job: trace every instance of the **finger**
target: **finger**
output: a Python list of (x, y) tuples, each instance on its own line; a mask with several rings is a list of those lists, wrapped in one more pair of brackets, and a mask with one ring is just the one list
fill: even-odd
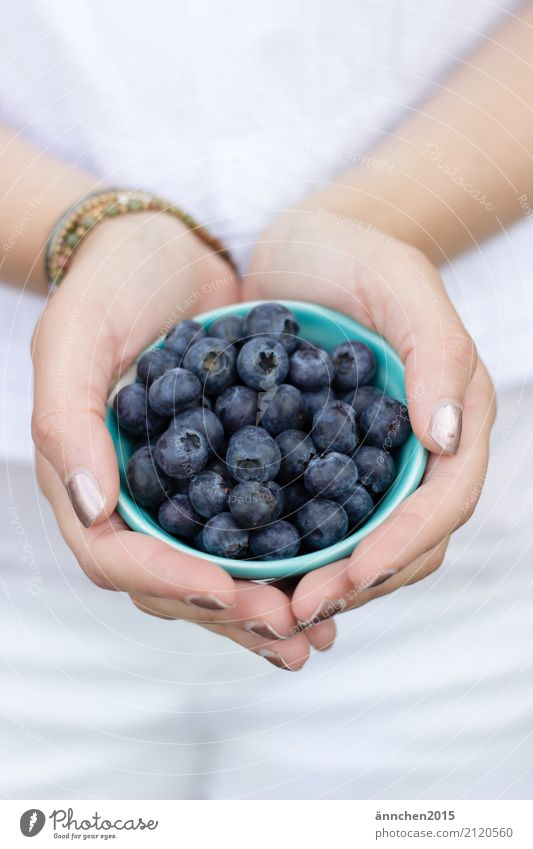
[(293, 600), (293, 608), (296, 616), (306, 630), (305, 632), (312, 645), (314, 635), (332, 621), (332, 617), (355, 609), (370, 601), (388, 594), (404, 586), (415, 583), (428, 576), (440, 566), (444, 558), (449, 540), (446, 538), (429, 551), (424, 553), (402, 570), (392, 575), (388, 571), (376, 571), (367, 587), (362, 585), (354, 588), (347, 571), (348, 560), (335, 563), (309, 574), (302, 580)]
[(382, 597), (403, 587), (417, 583), (427, 577), (439, 568), (444, 559), (449, 542), (448, 536), (437, 545), (428, 551), (422, 554), (398, 572), (391, 574), (387, 571), (380, 572), (370, 587), (360, 587), (354, 602), (345, 608), (342, 612), (359, 607), (372, 600)]
[(306, 636), (310, 644), (315, 650), (322, 651), (326, 651), (334, 645), (337, 634), (337, 629), (333, 619), (329, 619), (306, 631)]
[(298, 626), (289, 600), (283, 592), (270, 585), (264, 585), (241, 580), (235, 581), (236, 595), (236, 602), (229, 610), (214, 610), (210, 613), (202, 612), (198, 614), (200, 622), (221, 624), (240, 629), (261, 638), (265, 642), (288, 639), (298, 633)]
[[(214, 622), (209, 620), (206, 614), (200, 613), (196, 621), (208, 630), (230, 639), (239, 645), (252, 651), (279, 668), (291, 671), (299, 671), (309, 658), (309, 642), (304, 634), (297, 634), (291, 638), (283, 641), (267, 641), (263, 638), (234, 625), (223, 622)], [(192, 614), (186, 610), (182, 610), (184, 606), (169, 599), (156, 598), (136, 595), (131, 599), (142, 612), (169, 620), (173, 619), (192, 618)]]
[(104, 422), (107, 392), (111, 382), (114, 358), (110, 339), (95, 322), (89, 311), (82, 316), (79, 306), (69, 293), (57, 292), (40, 320), (33, 337), (32, 354), (35, 372), (34, 407), (32, 421), (32, 435), (38, 450), (46, 457), (69, 492), (72, 504), (80, 521), (85, 527), (113, 512), (118, 497), (119, 485), (118, 466), (112, 440)]
[(372, 533), (361, 542), (354, 551), (348, 569), (349, 577), (354, 587), (368, 586), (377, 570), (381, 572), (396, 572), (415, 560), (422, 553), (430, 550), (471, 517), (483, 486), (488, 460), (488, 439), (494, 418), (494, 405), (490, 389), (490, 381), (484, 368), (480, 365), (470, 386), (465, 402), (465, 423), (460, 449), (456, 455), (432, 457), (423, 484), (407, 499)]
[(395, 243), (406, 256), (390, 263), (382, 278), (382, 285), (386, 296), (370, 300), (370, 307), (377, 329), (398, 352), (405, 366), (405, 383), (410, 421), (417, 437), (431, 451), (453, 455), (457, 452), (461, 437), (464, 399), (477, 365), (477, 354), (475, 346), (447, 295), (437, 270), (422, 254), (400, 243)]
[(229, 611), (224, 611), (217, 615), (217, 621), (236, 627), (240, 627), (247, 632), (255, 635), (267, 641), (288, 639), (296, 633), (297, 625), (289, 599), (280, 589), (268, 584), (260, 584), (244, 581), (235, 581), (237, 596), (236, 605)]
[(350, 580), (348, 573), (349, 559), (346, 558), (310, 572), (303, 576), (293, 594), (292, 605), (294, 614), (299, 624), (305, 628), (310, 628), (314, 631), (321, 623), (328, 620), (354, 602), (357, 597), (357, 591)]
[(222, 569), (209, 561), (179, 552), (159, 540), (130, 530), (116, 512), (102, 522), (86, 529), (77, 520), (69, 506), (68, 497), (65, 490), (50, 464), (43, 458), (39, 458), (39, 478), (44, 493), (49, 500), (57, 516), (62, 534), (88, 577), (99, 587), (140, 594), (165, 597), (209, 610), (226, 609), (237, 601), (237, 590), (233, 579)]

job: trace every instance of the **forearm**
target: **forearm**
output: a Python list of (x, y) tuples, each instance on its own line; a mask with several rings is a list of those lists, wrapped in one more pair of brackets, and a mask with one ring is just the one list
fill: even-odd
[(304, 201), (303, 207), (323, 208), (365, 221), (422, 249), (432, 260), (440, 262), (470, 247), (528, 212), (527, 198), (533, 204), (533, 155), (530, 148), (533, 135), (533, 7), (530, 3), (477, 49), (436, 93), (374, 150), (361, 166), (343, 174), (327, 189), (318, 191)]
[(21, 286), (27, 286), (36, 291), (46, 292), (46, 283), (44, 275), (44, 248), (50, 231), (63, 212), (72, 204), (87, 192), (98, 187), (99, 181), (71, 163), (63, 162), (43, 152), (10, 129), (0, 125), (0, 171), (2, 188), (0, 206), (0, 246), (1, 252), (0, 279)]

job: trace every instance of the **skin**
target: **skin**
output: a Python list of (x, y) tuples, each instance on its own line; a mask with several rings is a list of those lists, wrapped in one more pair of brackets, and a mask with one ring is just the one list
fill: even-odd
[[(450, 534), (471, 516), (482, 486), (488, 458), (488, 440), (495, 413), (494, 391), (486, 370), (445, 292), (434, 264), (460, 253), (528, 212), (522, 196), (533, 196), (533, 169), (528, 150), (533, 132), (533, 111), (529, 105), (533, 71), (528, 61), (533, 45), (533, 5), (529, 4), (458, 68), (445, 86), (435, 84), (433, 96), (379, 146), (365, 164), (338, 177), (333, 184), (317, 186), (300, 205), (277, 216), (260, 239), (242, 289), (221, 260), (211, 254), (179, 223), (166, 216), (141, 214), (101, 224), (86, 238), (60, 288), (47, 304), (32, 341), (35, 370), (35, 406), (33, 425), (40, 485), (54, 508), (62, 533), (87, 575), (100, 587), (127, 592), (140, 611), (165, 618), (191, 619), (255, 652), (275, 652), (269, 659), (282, 668), (301, 669), (312, 648), (327, 649), (336, 637), (331, 611), (353, 608), (431, 574), (442, 562)], [(212, 564), (183, 556), (156, 541), (129, 531), (114, 510), (118, 492), (118, 475), (112, 444), (102, 421), (109, 387), (193, 292), (200, 293), (193, 306), (177, 318), (243, 298), (301, 298), (335, 307), (384, 334), (405, 362), (410, 417), (416, 434), (432, 452), (423, 485), (347, 559), (311, 573), (294, 586), (264, 586), (234, 580)], [(45, 292), (41, 257), (46, 238), (60, 213), (87, 191), (101, 187), (95, 177), (71, 170), (7, 130), (0, 132), (0, 169), (7, 177), (0, 212), (1, 243), (9, 242), (14, 222), (25, 222), (20, 235), (3, 255), (2, 276), (19, 286)], [(74, 513), (64, 486), (65, 477), (80, 466), (92, 471), (107, 504), (92, 526), (84, 529)], [(431, 411), (442, 398), (463, 406), (463, 433), (456, 455), (442, 454), (429, 434)], [(230, 606), (219, 612), (184, 603), (188, 594), (214, 594)], [(75, 325), (75, 344), (60, 352), (69, 321)], [(330, 603), (323, 622), (312, 619), (325, 602)], [(259, 623), (264, 636), (249, 632), (250, 623)], [(379, 161), (387, 163), (386, 170), (373, 167)], [(297, 623), (316, 623), (302, 631)], [(32, 206), (44, 190), (45, 200)]]

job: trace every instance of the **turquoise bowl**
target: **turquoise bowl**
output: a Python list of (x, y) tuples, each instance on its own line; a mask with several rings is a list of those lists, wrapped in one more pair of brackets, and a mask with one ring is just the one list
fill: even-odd
[[(108, 406), (106, 423), (115, 444), (121, 479), (118, 511), (129, 527), (136, 531), (150, 535), (163, 541), (176, 550), (216, 563), (235, 577), (257, 580), (273, 579), (306, 573), (350, 555), (359, 542), (379, 526), (404, 499), (418, 486), (426, 466), (427, 452), (413, 434), (396, 454), (398, 474), (395, 481), (367, 522), (353, 534), (334, 545), (322, 550), (288, 559), (265, 561), (239, 561), (213, 556), (192, 548), (163, 531), (146, 511), (135, 504), (129, 493), (125, 478), (125, 468), (133, 449), (133, 442), (124, 433), (119, 431), (114, 411)], [(371, 346), (377, 361), (377, 372), (374, 382), (390, 396), (400, 399), (405, 399), (404, 368), (397, 354), (384, 339), (346, 315), (311, 303), (286, 301), (285, 305), (294, 313), (300, 325), (301, 336), (328, 350), (346, 339), (356, 339)], [(199, 315), (195, 319), (208, 329), (212, 322), (227, 314), (245, 315), (256, 303), (251, 302), (234, 305)], [(153, 347), (160, 347), (164, 340), (160, 339)]]

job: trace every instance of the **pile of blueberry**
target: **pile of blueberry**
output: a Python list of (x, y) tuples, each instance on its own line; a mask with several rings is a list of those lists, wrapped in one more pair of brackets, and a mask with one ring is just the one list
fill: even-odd
[(137, 363), (137, 381), (122, 388), (115, 396), (114, 407), (119, 427), (137, 440), (137, 447), (127, 463), (126, 480), (132, 497), (138, 505), (150, 512), (165, 531), (212, 555), (253, 560), (281, 559), (333, 545), (365, 522), (396, 476), (394, 452), (412, 433), (406, 407), (371, 384), (377, 367), (372, 350), (358, 341), (345, 340), (329, 353), (299, 336), (299, 326), (292, 312), (279, 303), (269, 302), (254, 307), (245, 318), (231, 314), (214, 322), (207, 333), (199, 323), (183, 319), (167, 335), (163, 347), (146, 352)]

